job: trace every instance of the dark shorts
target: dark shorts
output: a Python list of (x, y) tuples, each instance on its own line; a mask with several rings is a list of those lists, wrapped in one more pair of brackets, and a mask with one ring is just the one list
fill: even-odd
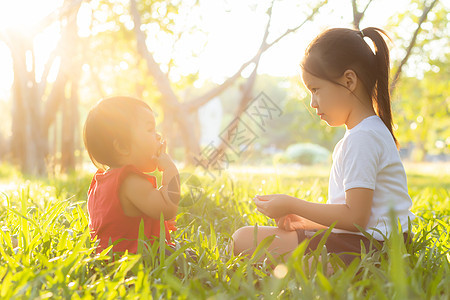
[[(339, 233), (331, 232), (325, 243), (326, 248), (328, 253), (336, 253), (343, 262), (348, 266), (353, 260), (353, 259), (360, 255), (361, 251), (361, 242), (363, 243), (367, 253), (372, 250), (380, 250), (383, 245), (384, 241), (379, 241), (374, 239), (370, 240), (364, 236), (355, 234)], [(314, 237), (315, 231), (311, 231), (300, 229), (296, 229), (299, 245), (303, 240), (308, 239), (309, 241), (306, 251), (308, 253), (316, 250), (320, 242), (326, 231), (322, 232), (315, 236)], [(408, 234), (404, 233), (405, 243), (408, 239)]]

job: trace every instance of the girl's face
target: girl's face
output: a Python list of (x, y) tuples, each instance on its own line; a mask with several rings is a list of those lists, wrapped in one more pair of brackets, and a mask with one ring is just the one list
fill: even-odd
[(131, 163), (144, 172), (153, 172), (157, 166), (155, 157), (159, 155), (158, 151), (161, 149), (161, 136), (156, 131), (156, 125), (153, 112), (145, 108), (138, 107), (136, 113), (134, 124), (132, 127), (131, 138), (130, 157)]
[[(316, 110), (317, 115), (330, 126), (340, 126), (347, 124), (351, 111), (352, 106), (351, 103), (351, 92), (344, 87), (332, 82), (317, 77), (303, 70), (302, 73), (302, 77), (304, 84), (311, 93), (311, 101), (310, 106)], [(336, 81), (340, 83), (340, 80)]]

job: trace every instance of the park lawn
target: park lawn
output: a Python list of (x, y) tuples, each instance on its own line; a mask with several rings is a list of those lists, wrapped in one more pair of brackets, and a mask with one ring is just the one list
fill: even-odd
[[(324, 263), (317, 262), (309, 268), (305, 262), (311, 256), (317, 256), (321, 253), (303, 255), (305, 244), (300, 245), (287, 261), (280, 262), (273, 273), (269, 260), (257, 264), (258, 255), (248, 260), (233, 256), (226, 250), (231, 234), (238, 228), (245, 225), (274, 225), (274, 222), (256, 211), (251, 199), (256, 194), (285, 193), (312, 201), (325, 202), (327, 196), (328, 166), (279, 168), (274, 174), (268, 169), (242, 167), (228, 170), (215, 179), (198, 169), (192, 177), (187, 169), (181, 174), (184, 181), (176, 231), (172, 235), (179, 250), (170, 257), (164, 256), (164, 251), (156, 254), (157, 242), (151, 250), (143, 250), (138, 254), (129, 254), (113, 261), (106, 253), (94, 255), (95, 244), (89, 240), (86, 193), (92, 174), (84, 172), (47, 179), (26, 178), (14, 169), (3, 165), (0, 169), (0, 220), (2, 228), (0, 240), (0, 299), (23, 298), (77, 298), (96, 299), (138, 298), (225, 299), (241, 298), (348, 299), (444, 299), (450, 298), (450, 193), (450, 174), (443, 172), (422, 172), (418, 169), (407, 169), (410, 194), (413, 200), (413, 212), (418, 216), (412, 225), (415, 236), (412, 244), (405, 248), (397, 233), (393, 235), (385, 245), (381, 252), (364, 254), (347, 268), (340, 268), (332, 275), (326, 275)], [(189, 247), (198, 254), (198, 262), (194, 263), (184, 255), (184, 250)], [(336, 268), (341, 263), (333, 255), (326, 258)], [(12, 249), (10, 235), (19, 239), (19, 247)], [(258, 254), (265, 253), (262, 247)]]

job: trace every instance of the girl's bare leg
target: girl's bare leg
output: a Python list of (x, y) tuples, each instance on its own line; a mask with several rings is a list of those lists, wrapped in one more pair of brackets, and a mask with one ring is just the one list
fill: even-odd
[(18, 240), (15, 238), (11, 237), (11, 240), (13, 248), (16, 248), (18, 245)]
[[(267, 250), (276, 258), (284, 254), (292, 252), (298, 245), (298, 239), (296, 231), (286, 231), (276, 227), (270, 226), (257, 226), (256, 245), (269, 236), (275, 235), (273, 242), (268, 246)], [(245, 255), (251, 256), (256, 249), (255, 245), (254, 236), (255, 227), (251, 226), (246, 226), (239, 229), (233, 234), (232, 247), (234, 254), (238, 255), (241, 253)]]
[[(276, 227), (268, 226), (258, 226), (257, 231), (257, 245), (265, 238), (269, 236), (275, 235), (275, 238), (267, 250), (276, 258), (284, 254), (284, 258), (287, 259), (291, 252), (296, 249), (299, 243), (297, 233), (296, 231), (286, 231)], [(256, 229), (252, 226), (246, 226), (237, 230), (232, 237), (232, 247), (234, 255), (244, 254), (245, 255), (251, 256), (255, 250), (254, 231)], [(333, 274), (334, 270), (329, 262), (327, 265), (327, 275), (329, 276)], [(311, 257), (308, 262), (308, 263), (311, 268), (313, 257)], [(265, 256), (261, 256), (260, 260), (263, 260)]]

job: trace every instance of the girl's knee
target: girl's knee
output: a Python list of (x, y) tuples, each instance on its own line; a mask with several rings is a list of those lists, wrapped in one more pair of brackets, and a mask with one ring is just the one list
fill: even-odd
[[(329, 276), (330, 276), (334, 274), (336, 270), (333, 267), (330, 262), (327, 262), (326, 271), (326, 275)], [(308, 260), (308, 266), (309, 270), (311, 270), (313, 265), (314, 257), (310, 257)], [(322, 262), (322, 257), (320, 257), (319, 256), (318, 261)]]
[(18, 246), (18, 240), (15, 238), (11, 237), (11, 240), (13, 248), (19, 247)]
[(233, 251), (234, 255), (239, 255), (239, 254), (251, 249), (253, 244), (253, 237), (254, 227), (252, 226), (246, 226), (240, 228), (233, 233), (231, 242), (231, 247)]

